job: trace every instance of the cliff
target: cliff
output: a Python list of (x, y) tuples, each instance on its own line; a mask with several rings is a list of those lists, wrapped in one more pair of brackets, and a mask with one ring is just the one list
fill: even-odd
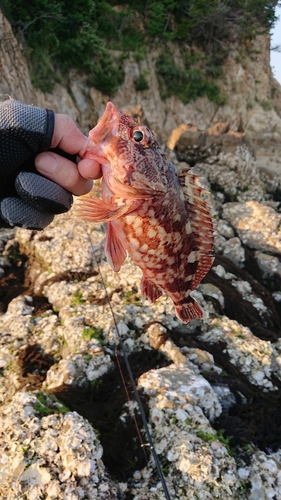
[[(258, 149), (261, 146), (279, 146), (281, 130), (281, 85), (273, 78), (270, 66), (270, 42), (269, 35), (259, 35), (252, 41), (248, 41), (244, 47), (234, 47), (225, 61), (222, 77), (217, 81), (225, 100), (225, 104), (219, 105), (203, 97), (184, 105), (176, 96), (162, 100), (155, 68), (158, 53), (157, 49), (147, 53), (139, 62), (129, 53), (124, 62), (125, 80), (111, 100), (119, 107), (131, 111), (147, 121), (150, 127), (155, 131), (162, 142), (166, 142), (173, 129), (183, 124), (192, 124), (203, 130), (212, 126), (217, 122), (228, 122), (232, 130), (245, 133)], [(77, 121), (85, 132), (92, 128), (101, 114), (109, 97), (87, 84), (87, 75), (78, 73), (74, 70), (69, 73), (65, 86), (56, 84), (52, 94), (44, 94), (32, 87), (27, 66), (20, 47), (13, 34), (10, 25), (1, 12), (1, 68), (0, 81), (2, 93), (7, 93), (16, 98), (36, 105), (49, 107), (58, 112), (66, 112)], [(148, 86), (146, 90), (136, 91), (135, 80), (145, 73)], [(170, 42), (175, 61), (180, 64), (181, 53), (178, 44)], [(119, 56), (117, 51), (114, 55)]]

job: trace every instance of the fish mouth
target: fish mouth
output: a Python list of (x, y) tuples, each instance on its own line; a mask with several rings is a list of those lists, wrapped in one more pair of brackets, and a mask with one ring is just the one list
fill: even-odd
[(107, 139), (109, 135), (114, 135), (115, 130), (114, 130), (119, 121), (120, 113), (117, 109), (112, 102), (108, 102), (106, 106), (105, 110), (97, 125), (90, 131), (89, 136), (95, 144), (99, 144)]
[(120, 114), (119, 110), (115, 107), (113, 103), (109, 101), (107, 104), (104, 112), (97, 124), (89, 133), (84, 150), (85, 152), (83, 156), (85, 158), (91, 158), (104, 164), (107, 159), (107, 155), (105, 149), (106, 145), (110, 140), (111, 138), (115, 136), (117, 131)]

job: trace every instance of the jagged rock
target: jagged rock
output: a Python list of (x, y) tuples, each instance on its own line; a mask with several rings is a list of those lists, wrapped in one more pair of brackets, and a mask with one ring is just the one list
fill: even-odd
[(280, 143), (281, 125), (281, 119), (273, 108), (265, 112), (260, 106), (255, 106), (251, 112), (247, 125), (247, 132), (250, 138), (255, 142), (260, 139), (261, 143), (265, 143), (269, 141), (273, 142)]
[[(34, 274), (37, 289), (48, 298), (50, 310), (34, 317), (35, 297), (19, 297), (10, 303), (7, 313), (0, 317), (1, 331), (5, 333), (1, 347), (3, 376), (1, 380), (3, 399), (11, 397), (16, 390), (24, 387), (17, 366), (17, 351), (28, 345), (40, 342), (41, 350), (58, 358), (48, 371), (44, 388), (56, 392), (62, 385), (87, 387), (110, 371), (112, 364), (110, 355), (118, 342), (117, 332), (104, 293), (104, 288), (98, 273), (91, 274), (98, 261), (114, 309), (119, 330), (128, 352), (137, 352), (143, 347), (149, 352), (153, 345), (172, 362), (171, 366), (143, 374), (138, 383), (149, 395), (150, 424), (157, 423), (153, 434), (159, 457), (168, 463), (166, 480), (171, 493), (176, 499), (189, 498), (198, 487), (198, 468), (203, 456), (208, 458), (208, 467), (200, 472), (204, 477), (204, 484), (201, 488), (203, 498), (214, 496), (240, 500), (240, 480), (235, 461), (212, 427), (212, 420), (220, 415), (221, 406), (229, 408), (233, 402), (231, 390), (225, 390), (216, 382), (216, 390), (199, 372), (219, 375), (222, 371), (205, 347), (219, 340), (227, 341), (227, 352), (233, 362), (256, 386), (268, 390), (275, 389), (270, 380), (272, 371), (280, 378), (279, 348), (258, 339), (246, 328), (226, 318), (221, 323), (216, 319), (210, 322), (207, 314), (203, 329), (204, 351), (179, 347), (167, 337), (173, 330), (180, 328), (179, 338), (184, 337), (184, 331), (193, 332), (194, 325), (183, 327), (175, 317), (172, 305), (164, 297), (152, 305), (141, 305), (136, 281), (141, 274), (128, 259), (119, 274), (113, 273), (101, 257), (104, 236), (101, 227), (79, 222), (80, 231), (75, 220), (66, 215), (58, 217), (43, 233), (33, 234), (24, 229), (18, 230), (17, 238), (21, 243), (21, 248), (29, 251), (31, 267), (39, 260), (39, 276)], [(55, 492), (58, 498), (63, 498), (64, 488), (91, 492), (92, 497), (107, 498), (106, 491), (116, 491), (116, 498), (123, 498), (122, 494), (144, 495), (147, 500), (165, 499), (150, 463), (120, 488), (119, 483), (104, 476), (103, 458), (96, 449), (91, 456), (99, 465), (95, 472), (102, 478), (93, 483), (91, 473), (75, 483), (70, 472), (69, 478), (59, 471), (59, 451), (53, 450), (47, 429), (40, 424), (37, 413), (36, 396), (18, 392), (18, 397), (31, 397), (28, 403), (31, 424), (37, 417), (42, 445), (39, 451), (37, 438), (31, 436), (28, 448), (28, 469), (20, 467), (16, 482), (12, 483), (13, 467), (5, 468), (5, 486), (9, 492), (8, 500), (19, 497), (24, 487), (28, 500), (46, 490), (49, 496)], [(196, 296), (210, 316), (217, 316), (208, 301), (215, 298), (224, 307), (224, 296), (217, 287), (204, 284), (201, 291), (206, 299), (197, 291)], [(21, 424), (9, 421), (7, 416), (7, 429), (14, 428), (16, 454), (6, 450), (6, 464), (15, 459), (22, 445)], [(27, 411), (25, 400), (13, 399), (13, 407), (7, 402), (3, 409), (6, 416)], [(58, 464), (51, 467), (42, 446), (47, 443)], [(240, 281), (237, 288), (241, 294), (252, 295), (249, 285)], [(67, 455), (69, 463), (77, 465), (75, 451), (70, 448)], [(238, 462), (246, 473), (251, 474), (251, 463)], [(226, 222), (222, 220), (226, 237), (233, 235)], [(62, 446), (68, 435), (62, 426), (60, 437)], [(220, 477), (224, 480), (218, 490), (213, 480)], [(67, 412), (58, 422), (72, 418), (73, 413)], [(80, 429), (86, 429), (87, 423), (80, 416)], [(227, 466), (228, 472), (222, 475), (223, 465)], [(170, 479), (176, 475), (178, 479), (176, 485)], [(37, 455), (31, 453), (36, 447)]]
[(211, 127), (208, 128), (207, 132), (209, 136), (215, 136), (224, 134), (228, 132), (229, 128), (229, 122), (217, 122), (216, 124)]
[(252, 153), (245, 144), (236, 148), (234, 152), (215, 154), (212, 152), (202, 161), (197, 162), (195, 168), (199, 174), (206, 176), (214, 190), (221, 192), (227, 196), (230, 200), (234, 198), (241, 202), (254, 199), (263, 200), (265, 188), (260, 178), (259, 172), (255, 158)]
[(61, 499), (70, 498), (78, 500), (86, 495), (93, 499), (97, 498), (101, 499), (118, 498), (118, 488), (107, 478), (101, 458), (103, 451), (97, 437), (89, 423), (76, 413), (66, 412), (66, 408), (60, 415), (60, 407), (46, 397), (44, 404), (33, 394), (18, 392), (9, 404), (3, 407), (1, 413), (1, 441), (2, 449), (0, 478), (1, 476), (0, 497), (7, 500), (13, 500), (25, 497), (31, 500), (39, 498), (43, 495), (49, 500), (55, 497)]
[[(173, 130), (170, 135), (167, 142), (167, 146), (170, 150), (174, 150), (175, 146), (185, 132), (190, 132), (191, 134), (194, 133), (198, 132), (198, 128), (191, 124), (187, 124), (183, 123)], [(196, 141), (192, 141), (196, 144), (197, 144)], [(198, 138), (198, 133), (197, 136)]]
[(218, 219), (220, 220), (215, 220), (215, 225), (216, 231), (217, 231), (223, 236), (226, 238), (233, 238), (234, 236), (234, 231), (233, 229), (227, 221), (223, 219)]
[(281, 264), (278, 258), (274, 256), (258, 251), (255, 251), (255, 256), (257, 263), (259, 267), (262, 272), (264, 278), (269, 278), (275, 275), (276, 274), (280, 276), (281, 278)]
[(35, 93), (31, 83), (26, 61), (22, 53), (20, 46), (13, 33), (11, 26), (0, 9), (0, 37), (1, 41), (0, 50), (0, 84), (1, 94), (7, 94), (14, 98), (18, 99), (31, 104), (34, 101)]
[(200, 131), (198, 128), (191, 125), (187, 125), (177, 141), (174, 147), (177, 153), (184, 153), (190, 148), (194, 148), (198, 149), (200, 148), (204, 149), (206, 142), (206, 132)]
[(245, 261), (245, 252), (238, 237), (233, 237), (228, 240), (222, 251), (225, 256), (231, 261), (238, 265), (238, 266), (242, 266)]
[[(68, 115), (75, 121), (78, 123), (80, 122), (81, 111), (75, 103), (72, 96), (71, 96), (66, 88), (59, 84), (56, 84), (51, 95), (48, 93), (44, 95), (44, 101), (40, 105), (47, 108), (51, 109), (57, 113), (64, 113)], [(83, 111), (85, 109), (81, 106)], [(79, 104), (81, 105), (81, 102)]]
[(225, 134), (223, 134), (221, 139), (222, 141), (222, 146), (221, 150), (226, 153), (230, 152), (235, 153), (237, 147), (242, 145), (245, 141), (245, 135), (244, 133), (236, 132), (232, 130), (228, 130)]
[(248, 201), (244, 203), (228, 203), (223, 206), (223, 217), (230, 222), (237, 232), (242, 242), (248, 247), (260, 250), (265, 250), (280, 255), (281, 251), (281, 233), (280, 229), (281, 215), (275, 212), (273, 208), (255, 201)]
[(224, 352), (228, 354), (232, 363), (240, 368), (243, 373), (248, 377), (252, 384), (261, 386), (266, 390), (275, 390), (278, 388), (272, 384), (271, 377), (272, 371), (276, 369), (272, 362), (273, 357), (274, 347), (268, 342), (256, 338), (249, 329), (240, 325), (236, 322), (226, 317), (210, 321), (210, 330), (202, 336), (202, 340), (209, 341), (215, 343), (223, 340), (226, 344)]
[(146, 119), (143, 109), (141, 104), (137, 104), (135, 107), (131, 108), (122, 108), (123, 113), (127, 114), (131, 116), (139, 123), (143, 123), (148, 126), (149, 126), (149, 124)]
[(217, 123), (212, 127), (205, 131), (199, 129), (193, 125), (187, 124), (182, 124), (172, 131), (167, 143), (167, 147), (174, 150), (179, 161), (184, 161), (192, 166), (197, 163), (201, 162), (212, 156), (217, 156), (221, 153), (235, 152), (238, 146), (244, 143), (245, 135), (228, 129), (228, 123)]

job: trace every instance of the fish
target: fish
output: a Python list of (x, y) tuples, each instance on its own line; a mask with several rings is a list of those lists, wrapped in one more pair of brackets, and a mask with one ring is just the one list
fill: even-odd
[(199, 284), (212, 266), (214, 239), (213, 222), (209, 207), (203, 196), (204, 189), (198, 185), (198, 177), (187, 167), (179, 170), (169, 161), (159, 145), (154, 134), (147, 126), (138, 123), (130, 116), (117, 109), (112, 102), (108, 102), (100, 120), (90, 132), (83, 154), (83, 158), (91, 158), (100, 164), (102, 169), (102, 198), (85, 196), (78, 206), (78, 216), (88, 221), (107, 223), (105, 246), (105, 253), (108, 261), (115, 272), (119, 271), (128, 254), (142, 271), (141, 292), (144, 299), (148, 298), (153, 304), (162, 294), (167, 294), (173, 302), (177, 316), (184, 324), (195, 318), (203, 318), (203, 311), (197, 302), (190, 294)]

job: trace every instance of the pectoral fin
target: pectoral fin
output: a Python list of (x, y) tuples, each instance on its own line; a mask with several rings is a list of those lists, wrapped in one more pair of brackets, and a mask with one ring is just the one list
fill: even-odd
[(129, 201), (120, 206), (109, 205), (102, 200), (98, 198), (94, 197), (85, 197), (79, 201), (75, 207), (75, 214), (79, 217), (83, 219), (88, 221), (99, 222), (107, 222), (118, 219), (123, 215), (127, 214), (130, 210), (134, 202)]
[(113, 224), (109, 222), (107, 228), (106, 240), (105, 247), (105, 253), (108, 261), (114, 271), (117, 272), (119, 271), (126, 258), (127, 253), (122, 244), (114, 229)]

